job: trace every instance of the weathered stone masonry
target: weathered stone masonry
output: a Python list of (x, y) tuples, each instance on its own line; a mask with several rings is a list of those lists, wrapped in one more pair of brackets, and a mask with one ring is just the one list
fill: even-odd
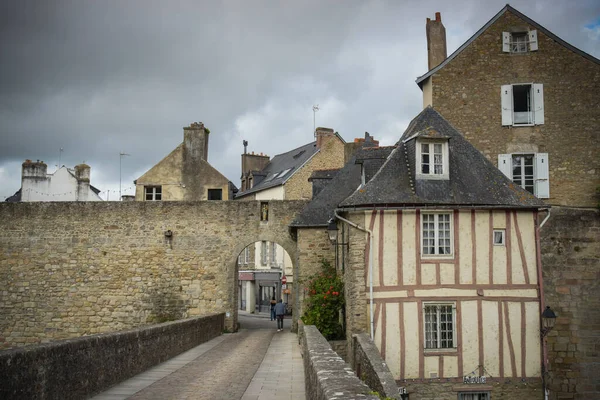
[[(231, 331), (237, 320), (236, 259), (241, 250), (251, 243), (263, 240), (277, 242), (296, 260), (296, 244), (289, 235), (288, 226), (295, 214), (306, 205), (303, 201), (270, 201), (269, 223), (259, 222), (260, 202), (206, 202), (16, 203), (0, 204), (0, 327), (0, 349), (97, 333), (128, 329), (152, 323), (215, 312), (229, 312), (225, 325)], [(172, 230), (172, 238), (165, 235), (167, 230)]]

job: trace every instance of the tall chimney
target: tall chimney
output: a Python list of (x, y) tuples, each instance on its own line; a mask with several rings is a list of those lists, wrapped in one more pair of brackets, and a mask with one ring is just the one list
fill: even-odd
[(182, 183), (185, 187), (184, 196), (184, 200), (189, 201), (194, 201), (201, 200), (203, 195), (202, 176), (200, 172), (203, 161), (207, 162), (208, 150), (208, 142), (209, 132), (202, 122), (192, 122), (189, 127), (184, 127), (183, 156)]
[(90, 171), (91, 169), (89, 165), (82, 163), (74, 167), (75, 171), (75, 175), (77, 180), (77, 194), (76, 201), (87, 201), (90, 189)]
[(430, 70), (434, 68), (444, 61), (447, 57), (446, 34), (445, 28), (441, 20), (441, 12), (436, 12), (434, 21), (427, 17), (426, 24), (427, 47), (428, 53), (428, 69)]

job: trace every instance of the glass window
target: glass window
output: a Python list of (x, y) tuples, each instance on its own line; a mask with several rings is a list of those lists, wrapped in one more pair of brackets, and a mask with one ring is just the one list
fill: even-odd
[(162, 187), (160, 186), (146, 186), (144, 187), (145, 191), (145, 200), (148, 201), (161, 201), (162, 199)]
[(424, 308), (425, 338), (425, 349), (443, 349), (456, 347), (454, 343), (454, 304), (434, 304), (436, 305), (426, 304)]
[(512, 179), (514, 183), (533, 194), (534, 194), (534, 154), (514, 154), (512, 157)]
[(505, 230), (503, 229), (498, 229), (493, 231), (493, 244), (497, 246), (504, 246), (505, 244)]
[(528, 51), (528, 34), (524, 32), (517, 33), (511, 33), (511, 53), (524, 53)]
[(452, 239), (451, 218), (451, 214), (444, 214), (440, 213), (432, 214), (428, 214), (424, 213), (422, 216), (422, 255), (452, 255)]
[(222, 200), (222, 189), (208, 189), (208, 200)]

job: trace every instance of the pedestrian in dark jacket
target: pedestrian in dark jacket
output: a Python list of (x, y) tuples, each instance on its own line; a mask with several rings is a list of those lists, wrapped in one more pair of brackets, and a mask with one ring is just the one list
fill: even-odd
[(282, 302), (281, 298), (276, 305), (275, 308), (275, 312), (277, 320), (277, 330), (278, 332), (283, 330), (283, 320), (285, 312), (285, 306)]
[(271, 321), (276, 320), (275, 307), (277, 303), (274, 296), (273, 296), (270, 302), (270, 313)]

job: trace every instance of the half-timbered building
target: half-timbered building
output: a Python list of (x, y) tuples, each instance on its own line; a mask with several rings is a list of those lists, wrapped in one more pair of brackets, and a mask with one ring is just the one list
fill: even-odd
[[(540, 286), (541, 276), (538, 227), (538, 211), (546, 206), (530, 193), (509, 180), (436, 111), (429, 106), (414, 119), (379, 170), (340, 204), (336, 211), (339, 232), (346, 232), (338, 243), (349, 243), (348, 255), (344, 260), (347, 305), (346, 314), (348, 332), (369, 331), (393, 375), (408, 390), (410, 399), (458, 399), (532, 398), (541, 396), (541, 368), (540, 319), (543, 296)], [(363, 171), (368, 171), (368, 160), (364, 160)]]

